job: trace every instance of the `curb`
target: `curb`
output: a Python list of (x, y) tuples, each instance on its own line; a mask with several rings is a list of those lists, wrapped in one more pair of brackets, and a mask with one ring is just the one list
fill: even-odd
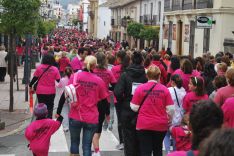
[[(31, 117), (21, 121), (20, 123), (19, 121), (20, 126), (17, 128), (13, 130), (3, 134), (0, 134), (0, 138), (5, 137), (16, 134), (24, 130), (28, 125), (31, 121), (33, 117), (32, 115)], [(29, 112), (29, 108), (27, 109), (25, 109), (25, 114)]]

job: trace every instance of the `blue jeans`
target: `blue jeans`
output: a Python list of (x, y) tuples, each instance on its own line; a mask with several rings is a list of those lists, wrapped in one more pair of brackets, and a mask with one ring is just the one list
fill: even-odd
[[(168, 130), (164, 139), (164, 143), (166, 152), (167, 154), (171, 152), (170, 145), (171, 147), (171, 134)], [(171, 151), (175, 151), (176, 150), (175, 146), (175, 142), (174, 139), (172, 139), (173, 143), (173, 150)]]
[(97, 124), (90, 124), (83, 122), (78, 121), (70, 118), (69, 121), (69, 125), (71, 145), (70, 150), (71, 154), (79, 154), (80, 135), (82, 128), (83, 130), (83, 138), (82, 142), (83, 156), (91, 156), (92, 152), (91, 151), (91, 146), (93, 137), (96, 130), (98, 126)]

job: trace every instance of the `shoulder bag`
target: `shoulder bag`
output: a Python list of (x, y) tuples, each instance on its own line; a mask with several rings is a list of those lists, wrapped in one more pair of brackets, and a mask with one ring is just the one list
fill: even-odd
[(38, 83), (41, 78), (45, 73), (47, 70), (48, 72), (48, 70), (51, 66), (51, 65), (47, 67), (44, 71), (39, 77), (36, 82), (35, 82), (33, 86), (33, 90), (36, 91), (37, 89)]

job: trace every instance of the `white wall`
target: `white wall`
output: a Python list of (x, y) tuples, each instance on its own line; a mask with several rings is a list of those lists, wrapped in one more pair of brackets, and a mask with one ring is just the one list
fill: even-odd
[(98, 12), (98, 19), (97, 24), (98, 22), (97, 29), (97, 38), (102, 39), (107, 37), (107, 34), (108, 36), (111, 29), (111, 10), (107, 7), (99, 7)]

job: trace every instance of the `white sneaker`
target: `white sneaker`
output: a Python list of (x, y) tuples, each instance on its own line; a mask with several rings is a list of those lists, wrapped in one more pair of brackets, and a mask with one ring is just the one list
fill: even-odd
[(92, 156), (101, 156), (100, 152), (96, 152), (98, 153), (94, 152), (93, 151)]
[(117, 144), (116, 149), (121, 150), (125, 149), (124, 148), (124, 144), (122, 143), (118, 145)]

